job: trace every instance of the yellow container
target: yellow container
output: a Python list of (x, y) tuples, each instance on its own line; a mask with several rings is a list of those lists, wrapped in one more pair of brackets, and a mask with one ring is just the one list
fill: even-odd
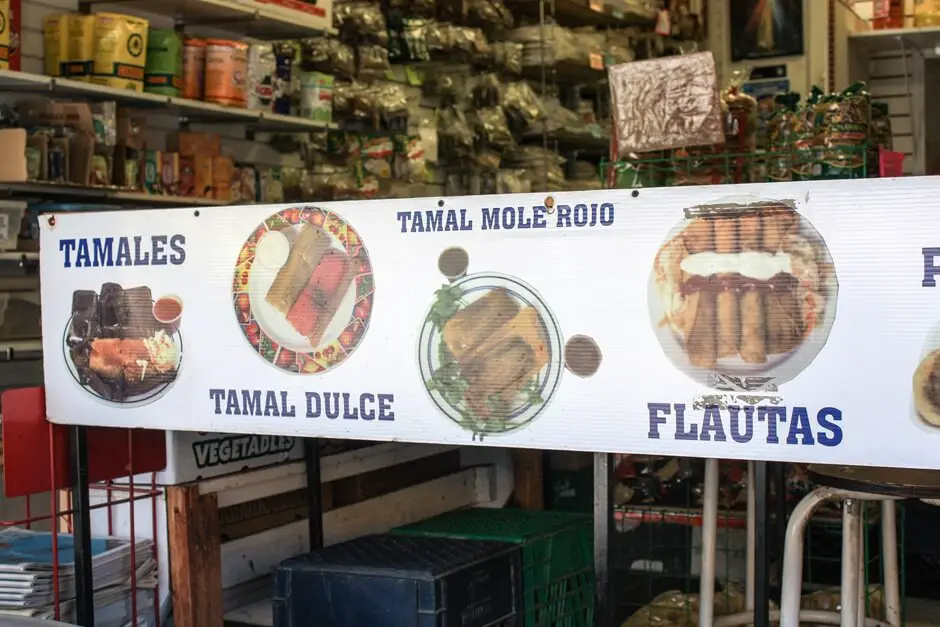
[(44, 42), (44, 71), (47, 76), (66, 76), (68, 71), (69, 55), (69, 16), (64, 14), (46, 16), (43, 20)]
[(10, 4), (9, 0), (0, 0), (0, 69), (9, 69), (9, 59), (11, 38), (10, 25)]
[(91, 81), (96, 84), (122, 89), (143, 91), (147, 41), (149, 25), (147, 20), (133, 16), (111, 13), (99, 13), (95, 15), (94, 46), (94, 54)]
[(914, 21), (915, 27), (927, 27), (940, 25), (940, 0), (915, 0), (914, 5)]
[(68, 33), (68, 61), (67, 68), (63, 75), (73, 79), (86, 82), (90, 82), (94, 55), (94, 35), (96, 19), (93, 15), (73, 15), (67, 15)]

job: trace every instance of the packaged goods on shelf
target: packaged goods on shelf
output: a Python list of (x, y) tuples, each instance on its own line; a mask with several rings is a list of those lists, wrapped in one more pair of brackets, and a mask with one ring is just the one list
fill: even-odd
[(151, 29), (148, 36), (144, 82), (144, 91), (174, 97), (179, 96), (182, 85), (183, 63), (182, 39), (175, 31), (167, 29)]
[(277, 70), (277, 62), (273, 44), (268, 43), (251, 44), (248, 49), (247, 72), (247, 108), (273, 111), (275, 75)]
[(69, 34), (69, 16), (64, 14), (54, 14), (43, 17), (44, 45), (44, 72), (50, 76), (66, 76), (68, 71), (70, 43)]
[(133, 16), (111, 13), (97, 13), (94, 17), (94, 50), (91, 83), (122, 89), (137, 91), (143, 91), (149, 25), (147, 20)]
[(204, 99), (208, 102), (229, 106), (240, 107), (246, 107), (246, 85), (248, 44), (232, 40), (216, 39), (209, 39), (206, 47), (205, 90)]
[(96, 19), (94, 15), (81, 15), (69, 14), (66, 21), (68, 29), (68, 69), (64, 75), (75, 80), (90, 82), (94, 67)]
[(916, 27), (928, 27), (940, 25), (940, 1), (936, 0), (914, 0), (914, 23)]
[(206, 57), (206, 40), (188, 37), (183, 41), (182, 74), (182, 82), (181, 95), (185, 98), (200, 100), (204, 97), (204, 84)]

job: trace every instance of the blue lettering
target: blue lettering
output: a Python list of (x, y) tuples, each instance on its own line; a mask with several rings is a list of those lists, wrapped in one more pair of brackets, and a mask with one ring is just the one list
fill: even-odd
[(395, 416), (392, 407), (394, 400), (394, 395), (390, 394), (378, 394), (378, 421), (395, 421)]
[(671, 405), (667, 403), (648, 403), (649, 425), (648, 439), (660, 439), (659, 426), (664, 425), (667, 421), (666, 416), (670, 415), (671, 411)]
[[(324, 396), (324, 413), (328, 419), (334, 419), (338, 418), (340, 413), (339, 398), (339, 393), (326, 393)], [(333, 401), (331, 405), (331, 400)]]
[(369, 421), (375, 420), (376, 412), (373, 406), (375, 403), (375, 396), (370, 393), (364, 393), (360, 396), (359, 407), (359, 413), (362, 420)]
[(261, 390), (242, 390), (242, 403), (245, 409), (245, 414), (255, 416), (261, 415), (262, 409), (261, 394)]
[(922, 282), (922, 287), (936, 287), (935, 275), (940, 274), (940, 267), (934, 264), (936, 257), (940, 256), (940, 248), (922, 248), (924, 270), (924, 274)]
[(83, 238), (78, 240), (77, 250), (75, 264), (78, 267), (91, 267), (91, 258), (88, 241), (87, 239)]
[(407, 226), (408, 220), (411, 216), (410, 212), (405, 211), (397, 212), (396, 216), (400, 223), (401, 227), (401, 233), (406, 233), (409, 231)]
[(186, 240), (185, 236), (182, 234), (174, 234), (170, 239), (169, 244), (173, 253), (170, 257), (170, 263), (173, 265), (181, 265), (185, 262), (186, 256), (185, 248)]
[(837, 423), (842, 421), (842, 412), (838, 409), (830, 407), (825, 407), (818, 412), (816, 417), (818, 425), (825, 431), (817, 431), (817, 437), (819, 444), (828, 447), (834, 447), (839, 445), (843, 439), (843, 431)]
[(729, 406), (728, 409), (730, 413), (731, 423), (730, 428), (732, 438), (735, 442), (745, 444), (751, 441), (753, 434), (753, 420), (754, 406), (748, 405), (743, 408), (744, 412), (744, 432), (742, 433), (740, 429), (739, 419), (739, 415), (742, 408), (735, 406)]
[(59, 241), (59, 250), (64, 253), (64, 267), (68, 268), (72, 267), (71, 254), (76, 248), (76, 243), (75, 239), (63, 239)]
[(152, 239), (152, 265), (166, 265), (168, 260), (165, 249), (168, 239), (166, 236), (154, 236)]
[(706, 407), (700, 438), (701, 441), (712, 441), (712, 432), (714, 435), (714, 441), (719, 442), (723, 442), (727, 440), (723, 427), (720, 408), (714, 405)]
[(511, 207), (507, 207), (502, 209), (502, 228), (507, 230), (511, 230), (515, 228), (516, 224), (516, 215), (515, 208)]
[(614, 205), (611, 203), (603, 203), (600, 207), (600, 213), (599, 220), (601, 225), (606, 226), (611, 226), (614, 221)]
[(574, 207), (573, 214), (573, 219), (575, 227), (583, 227), (587, 225), (588, 221), (588, 207), (584, 204), (578, 204)]
[(556, 211), (557, 211), (556, 224), (556, 228), (566, 228), (571, 226), (571, 207), (567, 205), (558, 205)]
[(500, 228), (499, 219), (499, 208), (494, 207), (492, 208), (482, 208), (482, 219), (483, 221), (481, 230), (497, 230)]
[(684, 416), (685, 404), (675, 404), (676, 427), (675, 438), (677, 440), (698, 440), (698, 426), (691, 423), (686, 431), (684, 420)]
[(120, 237), (118, 241), (118, 248), (115, 266), (129, 266), (133, 265), (131, 259), (129, 238), (125, 237)]
[[(438, 231), (442, 229), (443, 225), (443, 210), (428, 210), (425, 212), (426, 220), (426, 226), (429, 231)], [(448, 215), (448, 225), (450, 216)]]
[(794, 407), (791, 414), (788, 435), (786, 441), (788, 445), (796, 445), (800, 444), (810, 446), (814, 445), (815, 443), (806, 407)]
[(547, 210), (545, 206), (533, 206), (533, 211), (532, 228), (546, 228), (547, 222), (545, 215)]
[(214, 414), (222, 414), (222, 406), (221, 408), (222, 400), (225, 395), (225, 389), (210, 389), (209, 394), (210, 400), (214, 401)]
[(786, 407), (770, 407), (762, 406), (758, 408), (758, 421), (766, 422), (768, 429), (767, 444), (779, 444), (779, 439), (777, 433), (777, 421), (782, 422), (786, 420)]
[(135, 253), (134, 266), (142, 266), (149, 265), (150, 256), (148, 252), (143, 250), (142, 243), (142, 236), (134, 236), (134, 251)]
[(93, 238), (93, 256), (92, 265), (95, 267), (109, 267), (113, 266), (113, 238), (109, 237), (105, 238)]

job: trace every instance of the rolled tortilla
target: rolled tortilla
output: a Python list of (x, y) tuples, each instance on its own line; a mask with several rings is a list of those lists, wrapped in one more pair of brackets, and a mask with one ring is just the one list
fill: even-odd
[[(719, 292), (716, 299), (717, 333), (717, 350), (718, 358), (738, 355), (740, 340), (739, 296), (736, 292), (729, 290)], [(738, 222), (734, 216), (727, 215), (714, 217), (715, 251), (719, 253), (735, 253), (739, 251), (738, 236)]]
[(767, 318), (767, 353), (772, 354), (786, 353), (798, 346), (802, 340), (804, 327), (802, 312), (798, 296), (794, 291), (785, 291), (781, 292), (771, 292), (765, 295), (765, 306)]
[(701, 292), (690, 295), (687, 299), (698, 301), (695, 310), (695, 318), (687, 337), (685, 347), (691, 365), (703, 368), (714, 368), (717, 362), (718, 353), (716, 328), (717, 308), (717, 294), (712, 292)]
[(763, 211), (763, 250), (770, 252), (775, 252), (783, 250), (787, 237), (797, 231), (799, 224), (799, 217), (791, 208), (780, 206), (772, 206)]
[(687, 249), (690, 254), (715, 250), (715, 236), (714, 225), (715, 219), (701, 217), (692, 219), (682, 232), (683, 240)]
[(738, 227), (738, 242), (740, 251), (757, 251), (762, 249), (762, 220), (760, 214), (755, 211), (748, 211), (750, 212), (740, 214), (737, 219)]
[(767, 362), (767, 351), (765, 309), (764, 294), (755, 290), (749, 290), (742, 293), (740, 301), (740, 311), (741, 333), (739, 354), (742, 360), (748, 363), (760, 364)]

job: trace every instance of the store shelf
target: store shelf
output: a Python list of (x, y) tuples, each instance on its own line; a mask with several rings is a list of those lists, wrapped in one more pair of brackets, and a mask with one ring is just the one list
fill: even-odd
[(23, 263), (40, 260), (38, 251), (0, 251), (0, 262), (12, 262)]
[[(652, 12), (639, 13), (631, 11), (614, 3), (608, 3), (598, 0), (554, 0), (554, 18), (558, 24), (567, 27), (594, 26), (605, 25), (614, 26), (651, 25), (655, 23), (656, 15)], [(516, 13), (537, 20), (539, 16), (539, 7), (541, 0), (515, 0), (508, 5)], [(551, 16), (551, 10), (546, 6), (546, 16)]]
[(306, 132), (336, 128), (336, 125), (299, 117), (276, 114), (272, 112), (227, 107), (200, 101), (118, 89), (72, 80), (6, 70), (0, 70), (0, 91), (14, 91), (20, 93), (42, 94), (65, 99), (78, 98), (95, 101), (115, 101), (131, 107), (162, 110), (175, 113), (189, 123), (208, 124), (237, 123), (252, 131)]
[[(606, 71), (603, 67), (602, 62), (597, 63), (593, 66), (586, 61), (572, 60), (564, 60), (545, 67), (545, 77), (548, 82), (563, 85), (594, 84), (606, 80)], [(527, 79), (534, 81), (540, 81), (542, 77), (542, 66), (538, 65), (523, 66), (523, 76)]]
[(864, 50), (870, 54), (874, 54), (886, 52), (900, 52), (902, 46), (909, 50), (933, 49), (940, 45), (940, 26), (936, 27), (873, 30), (849, 34), (849, 42), (854, 48)]
[(96, 187), (36, 181), (32, 182), (0, 183), (0, 197), (6, 197), (29, 200), (36, 202), (49, 201), (69, 201), (86, 202), (95, 201), (107, 204), (132, 207), (139, 206), (218, 206), (230, 203), (209, 198), (204, 198), (157, 195), (111, 187)]
[(179, 24), (189, 26), (207, 26), (260, 39), (290, 39), (307, 37), (318, 34), (336, 34), (328, 20), (330, 16), (320, 17), (248, 0), (239, 1), (231, 0), (80, 0), (79, 9), (98, 10), (107, 5), (118, 5), (161, 16), (171, 17)]

